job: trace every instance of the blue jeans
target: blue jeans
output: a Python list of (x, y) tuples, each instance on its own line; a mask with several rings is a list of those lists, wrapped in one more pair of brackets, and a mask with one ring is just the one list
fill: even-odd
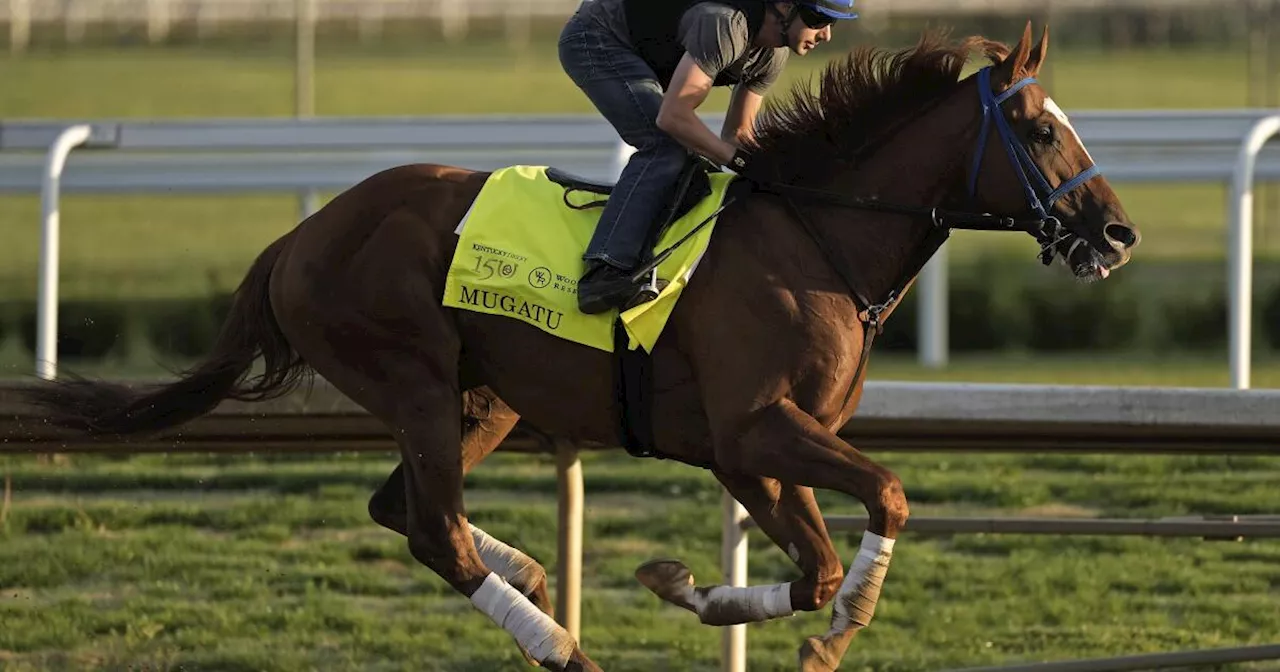
[(575, 14), (566, 24), (559, 39), (559, 55), (562, 66), (571, 79), (578, 85), (625, 142), (637, 149), (621, 172), (583, 257), (587, 261), (598, 260), (623, 269), (631, 269), (639, 265), (646, 239), (666, 203), (672, 194), (690, 152), (655, 124), (664, 92), (651, 68), (636, 54), (599, 24)]

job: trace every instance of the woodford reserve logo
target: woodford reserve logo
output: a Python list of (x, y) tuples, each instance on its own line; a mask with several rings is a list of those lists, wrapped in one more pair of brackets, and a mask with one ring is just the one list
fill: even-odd
[(471, 288), (461, 284), (461, 302), (472, 306), (481, 307), (491, 310), (500, 310), (506, 313), (526, 318), (534, 322), (544, 324), (551, 330), (558, 330), (564, 314), (559, 311), (507, 294), (491, 290)]

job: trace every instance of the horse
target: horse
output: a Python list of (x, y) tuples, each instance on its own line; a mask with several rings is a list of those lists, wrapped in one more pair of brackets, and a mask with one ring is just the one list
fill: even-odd
[[(860, 46), (824, 65), (816, 87), (796, 84), (784, 101), (770, 101), (757, 120), (751, 151), (777, 180), (746, 185), (722, 211), (704, 256), (646, 361), (650, 375), (652, 453), (709, 470), (798, 567), (800, 579), (761, 587), (700, 586), (679, 560), (657, 559), (637, 568), (637, 579), (660, 598), (715, 626), (764, 621), (832, 606), (830, 628), (799, 643), (799, 667), (807, 671), (837, 669), (856, 633), (870, 624), (896, 541), (910, 514), (902, 481), (836, 435), (859, 406), (872, 341), (920, 269), (954, 228), (1015, 232), (1033, 237), (1044, 263), (1060, 262), (1081, 282), (1099, 281), (1129, 261), (1140, 234), (1065, 115), (1035, 78), (1048, 53), (1047, 26), (1035, 45), (1030, 21), (1014, 48), (976, 35), (953, 41), (945, 31), (926, 31), (915, 45), (895, 50)], [(556, 670), (601, 669), (553, 618), (545, 570), (537, 561), (467, 521), (463, 480), (521, 422), (547, 435), (617, 446), (621, 398), (614, 387), (616, 354), (575, 344), (508, 317), (445, 308), (440, 293), (460, 235), (455, 231), (489, 174), (457, 166), (419, 163), (390, 168), (363, 179), (265, 248), (248, 269), (210, 354), (171, 381), (141, 388), (71, 375), (32, 386), (27, 399), (51, 423), (93, 435), (123, 437), (171, 429), (209, 412), (225, 399), (253, 401), (279, 397), (317, 374), (384, 424), (400, 449), (400, 463), (368, 502), (372, 520), (404, 536), (411, 554), (512, 636), (528, 663)], [(830, 489), (859, 499), (869, 514), (860, 549), (845, 572), (825, 526), (813, 489)], [(960, 76), (975, 52), (990, 62), (973, 74)]]

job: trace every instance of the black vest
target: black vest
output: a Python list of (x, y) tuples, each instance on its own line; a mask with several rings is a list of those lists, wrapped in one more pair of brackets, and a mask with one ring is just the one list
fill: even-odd
[[(755, 38), (763, 25), (766, 10), (764, 0), (625, 0), (624, 5), (630, 40), (633, 47), (641, 57), (653, 69), (664, 89), (668, 86), (678, 64), (686, 51), (677, 38), (679, 22), (685, 11), (699, 2), (711, 1), (732, 7), (746, 16), (751, 39)], [(730, 86), (737, 83), (737, 78), (724, 72), (717, 74), (714, 86)]]

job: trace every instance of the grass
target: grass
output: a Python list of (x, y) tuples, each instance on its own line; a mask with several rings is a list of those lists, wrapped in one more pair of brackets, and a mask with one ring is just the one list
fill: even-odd
[[(521, 669), (511, 640), (408, 555), (403, 540), (366, 520), (366, 497), (395, 463), (386, 455), (289, 457), (148, 456), (125, 459), (74, 457), (68, 465), (8, 459), (17, 492), (0, 548), (0, 655), (5, 669), (161, 669), (276, 670)], [(874, 624), (861, 635), (845, 667), (870, 670), (931, 670), (1010, 661), (1034, 661), (1268, 643), (1280, 628), (1280, 543), (1095, 537), (967, 536), (908, 535), (899, 545)], [(636, 564), (655, 556), (685, 559), (702, 582), (718, 582), (718, 485), (702, 470), (610, 453), (585, 457), (587, 510), (582, 642), (607, 670), (717, 670), (719, 632), (649, 595), (630, 576)], [(917, 515), (1179, 515), (1189, 513), (1275, 513), (1271, 487), (1280, 476), (1280, 460), (1260, 458), (1190, 458), (879, 455), (904, 478)], [(467, 478), (471, 519), (494, 535), (527, 551), (555, 573), (555, 479), (551, 459), (499, 454)], [(750, 669), (789, 669), (802, 637), (825, 630), (828, 611), (750, 627)], [(757, 534), (752, 537), (750, 582), (769, 583), (796, 578), (784, 554)], [(827, 514), (856, 513), (859, 505), (843, 496), (821, 493)], [(856, 549), (856, 534), (835, 540), (846, 563)]]
[[(232, 289), (255, 254), (296, 223), (296, 197), (281, 196), (69, 195), (63, 201), (62, 295), (71, 298), (161, 297), (201, 295)], [(0, 89), (0, 118), (126, 118), (292, 115), (292, 55), (285, 47), (260, 45), (235, 48), (131, 47), (39, 51), (5, 63), (6, 86)], [(499, 43), (478, 42), (462, 50), (430, 44), (398, 49), (330, 45), (321, 49), (317, 62), (317, 113), (321, 115), (415, 115), (495, 113), (591, 113), (590, 104), (559, 69), (553, 39), (519, 52)], [(1243, 50), (1137, 51), (1100, 52), (1063, 49), (1053, 51), (1045, 80), (1065, 109), (1239, 107), (1246, 104), (1246, 64)], [(1137, 259), (1221, 259), (1224, 251), (1225, 191), (1221, 185), (1162, 186), (1117, 183), (1119, 193), (1146, 236)], [(37, 196), (0, 196), (0, 227), (7, 244), (0, 247), (0, 297), (30, 297), (36, 292), (39, 205)], [(951, 245), (958, 261), (993, 249), (1032, 258), (1032, 243), (1024, 237), (959, 232)], [(795, 60), (784, 78), (783, 87), (809, 78), (828, 55)], [(1256, 243), (1261, 258), (1277, 256), (1279, 241), (1260, 228)], [(722, 110), (728, 94), (717, 90), (705, 109)]]

